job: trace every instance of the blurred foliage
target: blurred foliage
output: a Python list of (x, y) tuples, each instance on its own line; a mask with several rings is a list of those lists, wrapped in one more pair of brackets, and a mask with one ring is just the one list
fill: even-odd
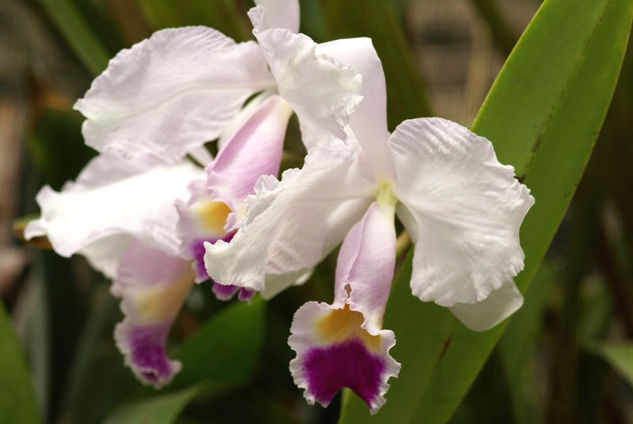
[[(633, 177), (633, 52), (629, 49), (604, 127), (599, 131), (613, 91), (630, 28), (632, 0), (596, 0), (579, 6), (573, 0), (547, 0), (509, 57), (472, 127), (492, 140), (501, 161), (512, 164), (538, 199), (521, 232), (528, 267), (516, 280), (525, 293), (525, 306), (504, 325), (482, 334), (466, 331), (445, 309), (420, 302), (409, 293), (410, 258), (404, 261), (394, 284), (384, 326), (395, 331), (398, 341), (391, 354), (404, 365), (400, 378), (392, 380), (387, 404), (373, 420), (389, 422), (485, 422), (620, 423), (633, 422), (631, 371), (633, 367), (633, 196), (629, 187)], [(116, 301), (108, 294), (108, 284), (80, 258), (64, 259), (49, 251), (31, 251), (31, 266), (11, 290), (2, 292), (33, 377), (28, 375), (23, 354), (2, 310), (0, 314), (1, 390), (0, 422), (39, 422), (39, 414), (49, 423), (214, 422), (334, 423), (368, 421), (367, 408), (348, 392), (326, 409), (307, 405), (289, 375), (288, 362), (293, 355), (286, 342), (293, 312), (307, 300), (331, 301), (334, 253), (316, 271), (309, 284), (289, 290), (266, 304), (256, 298), (251, 305), (225, 305), (215, 300), (205, 284), (195, 288), (173, 330), (172, 353), (186, 364), (171, 386), (160, 392), (141, 386), (124, 366), (112, 340), (113, 326), (122, 318)], [(70, 106), (117, 51), (167, 26), (209, 25), (240, 41), (252, 38), (245, 12), (253, 3), (245, 0), (188, 0), (175, 3), (162, 0), (5, 0), (0, 6), (0, 27), (10, 28), (9, 50), (16, 58), (8, 75), (0, 59), (0, 99), (14, 102), (27, 117), (21, 136), (28, 154), (22, 163), (19, 215), (38, 212), (32, 200), (39, 186), (47, 183), (57, 189), (76, 174), (94, 153), (81, 142), (81, 118)], [(390, 129), (404, 119), (432, 115), (432, 98), (418, 61), (416, 32), (409, 15), (415, 0), (302, 0), (302, 30), (317, 41), (360, 36), (371, 37), (384, 64), (387, 80)], [(468, 4), (503, 59), (511, 52), (520, 31), (507, 17), (508, 10), (499, 0), (470, 0)], [(596, 150), (567, 215), (567, 210), (598, 133)], [(297, 145), (296, 121), (289, 131), (289, 145)], [(562, 224), (540, 270), (539, 265), (562, 219)]]

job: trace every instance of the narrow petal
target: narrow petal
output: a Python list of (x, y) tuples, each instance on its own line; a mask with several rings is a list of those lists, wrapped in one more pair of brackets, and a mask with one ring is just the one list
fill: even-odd
[(181, 367), (179, 361), (171, 361), (166, 355), (166, 343), (170, 328), (193, 284), (193, 271), (187, 261), (164, 253), (134, 240), (122, 256), (117, 276), (113, 283), (112, 293), (122, 299), (121, 306), (125, 319), (115, 328), (115, 338), (117, 346), (125, 358), (125, 363), (143, 383), (159, 388), (168, 384)]
[(111, 151), (128, 158), (154, 157), (167, 162), (176, 162), (192, 149), (218, 137), (223, 128), (239, 110), (247, 97), (256, 92), (274, 86), (274, 82), (258, 47), (254, 42), (235, 44), (231, 39), (212, 29), (200, 26), (167, 29), (156, 32), (149, 38), (117, 54), (110, 62), (106, 71), (96, 78), (86, 95), (74, 105), (87, 119), (82, 128), (87, 144), (102, 152)]
[(258, 182), (255, 195), (248, 197), (246, 204), (247, 216), (231, 242), (227, 243), (219, 241), (212, 245), (206, 244), (205, 264), (210, 276), (220, 284), (241, 286), (258, 291), (266, 291), (266, 275), (302, 274), (315, 266), (343, 239), (346, 232), (362, 215), (371, 201), (374, 188), (370, 180), (363, 177), (355, 146), (340, 145), (317, 149), (307, 155), (303, 169), (285, 171), (280, 182), (270, 176), (261, 178)]
[(67, 183), (61, 192), (56, 192), (47, 186), (38, 193), (37, 201), (41, 209), (41, 217), (28, 225), (24, 236), (28, 238), (46, 234), (56, 252), (63, 256), (70, 256), (76, 253), (86, 253), (91, 260), (104, 261), (104, 266), (111, 272), (118, 259), (112, 257), (120, 247), (124, 247), (131, 238), (136, 238), (173, 255), (178, 253), (179, 240), (176, 229), (177, 215), (174, 205), (175, 200), (186, 195), (186, 187), (191, 180), (201, 177), (203, 171), (187, 163), (169, 166), (156, 166), (144, 171), (139, 171), (137, 164), (124, 162), (114, 156), (102, 155), (94, 159), (87, 165), (74, 183)]
[(395, 250), (394, 207), (372, 204), (362, 220), (353, 227), (347, 235), (339, 253), (336, 277), (335, 302), (331, 305), (309, 301), (296, 312), (292, 325), (289, 345), (298, 355), (291, 361), (290, 368), (296, 384), (305, 391), (304, 395), (311, 404), (316, 401), (325, 406), (329, 404), (336, 393), (344, 387), (348, 387), (367, 403), (373, 414), (385, 403), (384, 395), (389, 387), (387, 380), (398, 375), (400, 366), (388, 353), (395, 344), (395, 337), (392, 331), (382, 329), (382, 318), (394, 272)]
[(382, 65), (370, 38), (352, 38), (350, 39), (341, 39), (317, 45), (317, 54), (330, 58), (333, 62), (342, 64), (359, 73), (362, 77), (362, 87), (361, 94), (363, 99), (354, 112), (350, 115), (349, 124), (358, 142), (362, 147), (366, 160), (370, 163), (375, 173), (379, 178), (392, 179), (393, 169), (388, 145), (389, 135), (387, 124), (386, 93), (385, 79)]
[(207, 169), (207, 186), (216, 200), (221, 201), (229, 205), (234, 209), (238, 207), (248, 195), (253, 193), (256, 181), (262, 175), (269, 175), (278, 176), (286, 128), (293, 109), (280, 97), (275, 95), (265, 100), (249, 118), (240, 126), (217, 156), (215, 160)]
[(512, 280), (504, 284), (499, 288), (495, 290), (485, 299), (480, 302), (469, 304), (457, 304), (450, 308), (451, 312), (467, 327), (475, 331), (485, 331), (497, 325), (518, 310), (523, 304), (523, 297)]
[(298, 0), (255, 0), (257, 7), (251, 9), (248, 13), (254, 28), (262, 30), (272, 28), (284, 28), (296, 33), (299, 31), (300, 19), (300, 8)]
[(401, 217), (416, 244), (411, 285), (414, 294), (424, 301), (432, 301), (443, 306), (452, 306), (459, 303), (473, 303), (481, 301), (522, 270), (524, 257), (519, 238), (520, 225), (534, 201), (527, 188), (515, 179), (513, 167), (499, 164), (490, 141), (455, 123), (437, 118), (404, 121), (394, 132), (390, 141), (397, 174), (396, 194), (401, 202)]
[(352, 228), (346, 237), (341, 247), (338, 257), (336, 275), (335, 303), (347, 302), (352, 310), (361, 312), (367, 321), (366, 329), (373, 333), (382, 326), (382, 318), (389, 294), (395, 266), (395, 247), (396, 237), (394, 221), (394, 207), (390, 205), (382, 205), (373, 202), (361, 221)]
[(362, 100), (360, 93), (362, 77), (352, 69), (335, 62), (318, 52), (316, 42), (302, 34), (298, 34), (286, 29), (271, 29), (260, 31), (255, 28), (255, 34), (277, 83), (279, 93), (292, 107), (299, 119), (303, 141), (308, 149), (332, 136), (336, 136), (341, 139), (345, 139), (344, 127), (348, 122), (350, 114)]

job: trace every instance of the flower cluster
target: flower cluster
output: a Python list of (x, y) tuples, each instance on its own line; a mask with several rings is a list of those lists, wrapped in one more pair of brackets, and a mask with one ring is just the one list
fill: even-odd
[[(396, 260), (396, 218), (401, 222), (415, 244), (411, 290), (416, 297), (448, 307), (458, 319), (473, 330), (489, 329), (518, 309), (523, 300), (512, 279), (524, 267), (518, 229), (534, 201), (527, 188), (515, 179), (512, 166), (499, 164), (490, 141), (453, 122), (437, 118), (407, 119), (391, 133), (387, 129), (385, 79), (379, 58), (368, 38), (344, 39), (318, 44), (299, 32), (298, 0), (259, 0), (249, 12), (255, 40), (238, 44), (211, 28), (191, 27), (162, 30), (113, 58), (76, 107), (86, 118), (82, 129), (87, 144), (100, 152), (76, 178), (58, 193), (45, 186), (36, 197), (43, 214), (27, 226), (25, 237), (46, 236), (60, 255), (83, 254), (94, 267), (113, 279), (112, 293), (120, 298), (125, 318), (115, 329), (115, 340), (127, 363), (141, 381), (159, 388), (169, 382), (182, 365), (168, 358), (165, 346), (171, 326), (194, 283), (210, 280), (217, 298), (248, 300), (257, 293), (267, 299), (288, 287), (305, 282), (316, 265), (340, 243), (332, 304), (309, 302), (299, 308), (291, 325), (289, 345), (296, 353), (289, 370), (308, 401), (327, 405), (342, 387), (350, 387), (375, 413), (385, 401), (389, 378), (397, 376), (401, 365), (388, 353), (397, 341), (393, 332), (382, 325)], [(307, 154), (302, 169), (286, 169), (278, 180), (286, 128), (292, 113), (297, 116)], [(217, 139), (218, 153), (214, 159), (204, 145)]]

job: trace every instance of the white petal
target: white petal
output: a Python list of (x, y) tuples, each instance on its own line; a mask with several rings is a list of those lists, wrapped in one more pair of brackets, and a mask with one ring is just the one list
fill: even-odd
[(361, 74), (362, 78), (362, 101), (350, 117), (349, 124), (358, 142), (362, 147), (363, 153), (372, 166), (377, 176), (389, 178), (393, 173), (388, 144), (389, 134), (387, 124), (386, 93), (385, 79), (382, 65), (370, 38), (353, 38), (351, 39), (341, 39), (317, 45), (317, 54), (330, 58), (334, 62), (342, 64)]
[(266, 274), (280, 275), (308, 270), (313, 267), (339, 243), (353, 224), (358, 221), (371, 201), (374, 188), (372, 183), (363, 177), (363, 173), (359, 168), (357, 151), (353, 147), (342, 145), (319, 148), (308, 154), (303, 170), (285, 171), (279, 184), (273, 177), (264, 177), (257, 183), (255, 195), (247, 198), (247, 217), (233, 239), (228, 243), (206, 244), (205, 262), (210, 276), (220, 284), (241, 286), (260, 291), (265, 291)]
[(450, 308), (451, 312), (467, 327), (475, 331), (485, 331), (495, 326), (518, 310), (523, 304), (523, 297), (512, 280), (504, 284), (499, 288), (493, 291), (487, 298), (480, 302), (469, 304), (456, 304)]
[(102, 273), (110, 279), (114, 278), (118, 269), (122, 253), (124, 252), (132, 241), (134, 237), (124, 234), (116, 234), (98, 240), (81, 249), (80, 253), (85, 257), (92, 267)]
[(231, 39), (212, 29), (200, 26), (161, 30), (129, 49), (121, 51), (110, 62), (107, 69), (95, 80), (83, 99), (74, 105), (87, 119), (82, 128), (87, 144), (102, 152), (111, 151), (128, 158), (156, 157), (163, 161), (174, 162), (181, 158), (190, 150), (218, 137), (223, 128), (237, 113), (247, 97), (257, 91), (275, 86), (258, 46), (253, 42), (235, 44)]
[(256, 36), (277, 83), (279, 93), (292, 107), (299, 119), (304, 143), (308, 149), (333, 135), (341, 139), (345, 138), (344, 127), (348, 121), (350, 114), (362, 100), (360, 94), (362, 78), (357, 72), (343, 65), (334, 62), (318, 52), (316, 43), (307, 36), (284, 29), (271, 29), (262, 31), (255, 31)]
[(390, 141), (397, 175), (396, 193), (407, 212), (403, 218), (416, 243), (411, 286), (414, 294), (424, 301), (433, 301), (442, 306), (452, 306), (458, 303), (474, 303), (482, 300), (522, 270), (524, 257), (519, 238), (520, 225), (534, 201), (527, 188), (515, 179), (513, 167), (499, 164), (490, 141), (455, 123), (437, 118), (406, 120), (394, 132)]
[[(187, 184), (192, 180), (204, 176), (203, 171), (188, 163), (169, 166), (157, 166), (141, 173), (132, 163), (127, 169), (119, 158), (101, 155), (90, 162), (84, 169), (75, 183), (68, 183), (60, 193), (46, 186), (37, 194), (37, 201), (41, 209), (41, 217), (27, 226), (25, 233), (26, 238), (46, 234), (56, 252), (63, 256), (69, 256), (75, 253), (83, 253), (83, 249), (88, 248), (88, 257), (111, 257), (113, 248), (125, 245), (124, 240), (110, 238), (119, 235), (130, 236), (141, 240), (168, 253), (176, 255), (178, 251), (179, 239), (176, 231), (177, 213), (173, 202), (187, 195)], [(104, 184), (98, 184), (100, 175)]]
[(262, 30), (272, 28), (286, 28), (295, 33), (299, 31), (300, 21), (300, 9), (298, 0), (255, 0), (257, 7), (251, 9), (248, 13), (254, 28), (257, 30)]

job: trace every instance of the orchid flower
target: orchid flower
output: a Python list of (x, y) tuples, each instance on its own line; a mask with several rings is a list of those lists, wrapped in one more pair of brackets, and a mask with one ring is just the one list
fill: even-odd
[[(202, 262), (203, 244), (230, 239), (239, 226), (246, 196), (252, 193), (258, 176), (278, 173), (287, 123), (293, 111), (298, 115), (306, 146), (316, 133), (342, 134), (348, 113), (360, 102), (360, 74), (325, 57), (313, 41), (297, 32), (299, 13), (297, 1), (263, 1), (249, 12), (258, 42), (236, 43), (211, 28), (197, 27), (162, 30), (143, 42), (119, 53), (74, 107), (87, 117), (82, 128), (86, 143), (102, 153), (85, 167), (75, 183), (68, 183), (59, 194), (44, 186), (37, 198), (43, 215), (29, 224), (24, 235), (28, 238), (46, 235), (60, 255), (83, 254), (94, 267), (113, 280), (112, 293), (122, 299), (121, 307), (125, 317), (115, 330), (115, 339), (128, 364), (140, 380), (159, 388), (170, 382), (181, 366), (168, 358), (165, 346), (169, 331), (194, 282), (209, 279)], [(240, 300), (249, 300), (254, 290), (214, 285), (215, 295), (226, 300), (239, 290)], [(203, 143), (221, 137), (220, 152), (213, 162)], [(305, 281), (305, 272), (294, 274), (280, 284)], [(188, 154), (207, 167), (206, 172), (185, 160)], [(242, 108), (247, 98), (259, 92), (257, 96)]]
[(160, 387), (168, 383), (181, 366), (178, 362), (169, 360), (165, 351), (165, 345), (170, 327), (193, 284), (193, 271), (188, 261), (179, 256), (178, 217), (174, 201), (187, 195), (187, 184), (205, 175), (203, 170), (186, 161), (176, 164), (163, 164), (148, 160), (129, 161), (109, 153), (98, 156), (87, 164), (75, 182), (67, 183), (59, 193), (46, 186), (36, 196), (41, 209), (41, 217), (29, 223), (24, 231), (26, 239), (46, 235), (56, 253), (67, 257), (77, 253), (86, 257), (92, 266), (113, 280), (112, 293), (122, 299), (121, 306), (126, 318), (115, 328), (115, 340), (127, 363), (142, 382)]
[[(387, 129), (385, 84), (379, 58), (369, 46), (346, 50), (341, 44), (330, 47), (329, 56), (363, 73), (363, 101), (350, 119), (346, 142), (331, 142), (309, 151), (302, 169), (286, 170), (279, 181), (270, 176), (259, 179), (255, 194), (247, 199), (247, 217), (230, 242), (207, 243), (205, 258), (208, 272), (218, 283), (235, 285), (258, 291), (269, 290), (270, 281), (314, 267), (344, 238), (337, 267), (334, 303), (328, 304), (309, 302), (298, 310), (293, 321), (289, 343), (298, 355), (291, 363), (291, 371), (297, 385), (305, 390), (306, 400), (327, 405), (341, 387), (351, 387), (375, 413), (383, 403), (388, 379), (398, 373), (399, 365), (388, 353), (395, 342), (394, 333), (381, 327), (393, 272), (395, 252), (395, 218), (396, 214), (415, 243), (411, 288), (414, 296), (446, 307), (469, 328), (482, 331), (499, 323), (522, 305), (523, 298), (512, 280), (523, 267), (524, 256), (519, 239), (519, 227), (534, 201), (527, 188), (514, 178), (513, 167), (500, 164), (490, 141), (455, 123), (437, 118), (406, 120), (390, 135)], [(359, 45), (362, 40), (348, 41)]]

